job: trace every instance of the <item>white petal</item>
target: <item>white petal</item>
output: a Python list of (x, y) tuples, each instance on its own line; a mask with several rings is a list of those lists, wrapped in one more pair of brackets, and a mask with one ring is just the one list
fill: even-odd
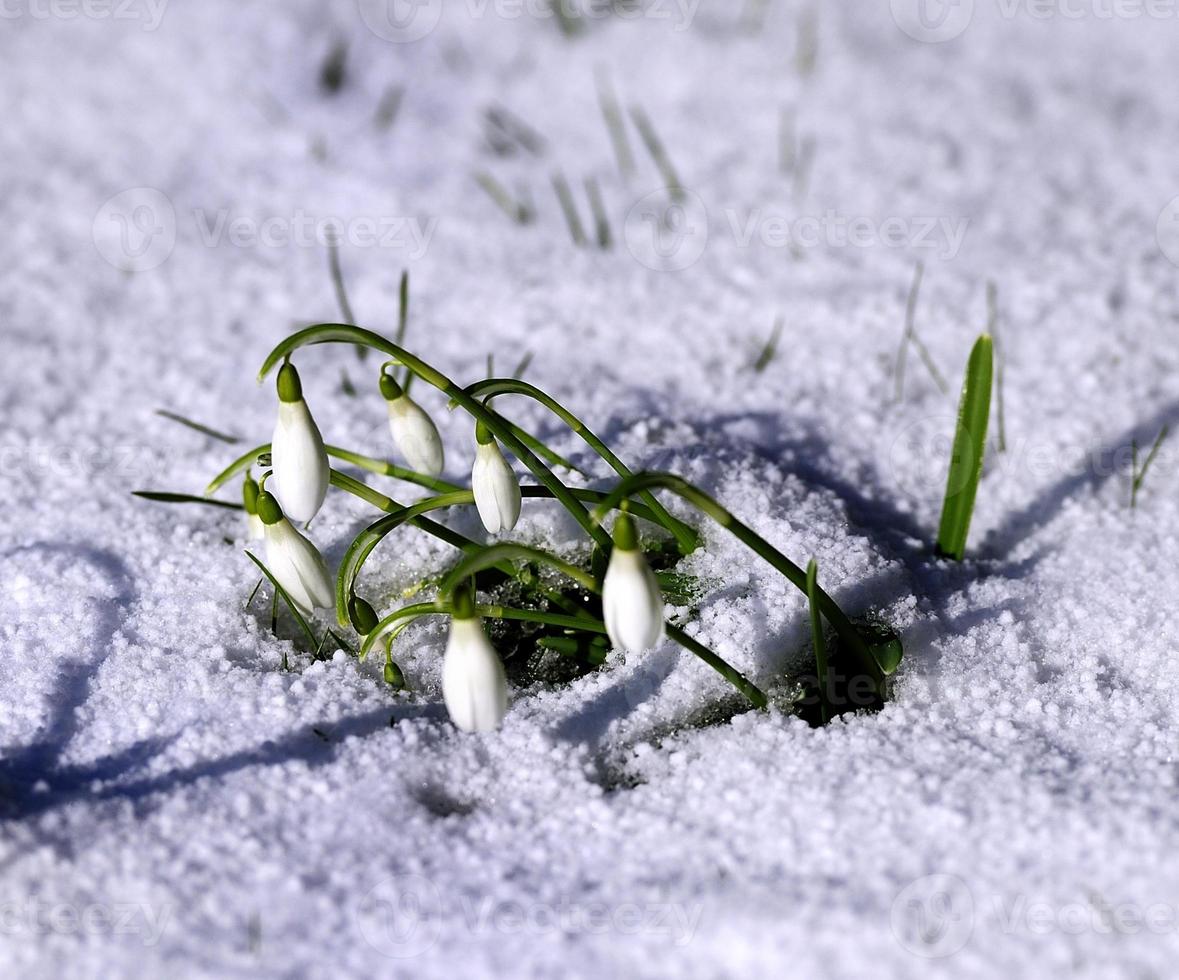
[(444, 466), (443, 446), (437, 429), (429, 415), (408, 396), (402, 396), (387, 402), (391, 434), (397, 447), (413, 470), (435, 478), (441, 474)]
[(614, 646), (625, 651), (635, 653), (654, 647), (663, 636), (663, 599), (654, 575), (641, 552), (637, 550), (624, 550), (616, 547), (612, 552), (609, 565), (603, 583), (603, 612), (608, 634)]
[(256, 514), (251, 514), (247, 516), (247, 534), (248, 540), (261, 540), (265, 538), (265, 526), (260, 517)]
[(271, 450), (273, 470), (272, 486), (285, 515), (291, 520), (303, 523), (309, 521), (316, 515), (326, 495), (330, 474), (329, 464), (321, 435), (305, 401), (279, 403), (278, 419), (273, 436)]
[(472, 474), (472, 487), (478, 511), (485, 527), (489, 533), (495, 534), (501, 531), (511, 531), (518, 521), (521, 508), (521, 493), (518, 481), (497, 443), (478, 444)]
[(308, 614), (315, 608), (334, 606), (334, 589), (325, 561), (316, 547), (293, 527), (287, 519), (266, 527), (266, 541), (267, 567), (303, 613)]
[(488, 732), (497, 728), (507, 712), (507, 683), (502, 663), (488, 639), (479, 618), (452, 620), (442, 671), (443, 697), (452, 721), (462, 730), (472, 732)]

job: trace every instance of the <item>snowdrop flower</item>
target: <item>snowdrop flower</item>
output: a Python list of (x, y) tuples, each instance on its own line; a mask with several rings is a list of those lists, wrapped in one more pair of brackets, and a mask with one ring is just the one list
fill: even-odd
[(257, 482), (248, 473), (243, 484), (243, 503), (247, 518), (247, 540), (261, 540), (265, 536), (263, 523), (257, 512), (257, 501), (259, 494), (259, 487)]
[(477, 508), (483, 524), (488, 532), (494, 534), (511, 531), (518, 521), (521, 509), (521, 492), (518, 480), (494, 438), (481, 421), (476, 428), (476, 456), (472, 473), (472, 487)]
[(278, 374), (279, 411), (271, 448), (275, 493), (289, 519), (304, 523), (310, 521), (317, 513), (325, 498), (330, 476), (330, 468), (322, 437), (302, 395), (301, 383), (294, 366), (288, 362), (283, 365)]
[(614, 545), (603, 584), (602, 601), (605, 623), (610, 640), (615, 647), (628, 652), (637, 653), (655, 646), (663, 636), (663, 600), (657, 581), (638, 545), (637, 535), (632, 518), (625, 512), (619, 516), (614, 529)]
[(400, 385), (390, 375), (383, 373), (380, 380), (380, 389), (387, 402), (390, 429), (394, 442), (413, 470), (431, 477), (438, 477), (442, 472), (444, 464), (443, 446), (438, 431), (429, 415), (403, 391)]
[(489, 732), (497, 728), (506, 714), (508, 692), (504, 669), (484, 630), (481, 620), (475, 615), (471, 598), (464, 589), (456, 595), (449, 637), (442, 668), (442, 685), (444, 701), (452, 720), (457, 727), (467, 732)]
[(309, 614), (316, 608), (334, 606), (334, 593), (332, 581), (325, 562), (318, 549), (287, 520), (276, 498), (264, 489), (257, 498), (258, 514), (265, 528), (266, 566), (302, 613)]

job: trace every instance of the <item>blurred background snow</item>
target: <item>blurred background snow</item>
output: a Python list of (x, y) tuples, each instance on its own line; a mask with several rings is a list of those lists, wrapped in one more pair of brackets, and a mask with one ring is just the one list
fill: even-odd
[[(1175, 457), (1164, 447), (1134, 512), (1128, 510), (1130, 447), (1179, 419), (1176, 345), (1179, 188), (1172, 75), (1179, 5), (1106, 0), (659, 1), (596, 5), (565, 26), (540, 0), (295, 1), (12, 0), (0, 6), (0, 351), (0, 968), (6, 976), (660, 976), (1168, 975), (1179, 949), (1179, 830), (1176, 819)], [(854, 610), (878, 609), (904, 632), (907, 656), (890, 706), (816, 731), (776, 711), (729, 716), (723, 682), (672, 646), (560, 688), (519, 691), (502, 732), (484, 739), (456, 734), (438, 703), (439, 625), (406, 635), (401, 653), (416, 696), (392, 698), (378, 669), (341, 656), (285, 674), (265, 610), (243, 608), (254, 581), (235, 514), (137, 502), (138, 487), (196, 492), (239, 451), (154, 415), (168, 408), (258, 443), (270, 436), (274, 392), (252, 380), (263, 355), (293, 327), (338, 317), (321, 234), (330, 222), (344, 233), (340, 256), (359, 323), (394, 330), (400, 271), (411, 271), (410, 345), (462, 382), (534, 355), (527, 376), (576, 410), (635, 467), (674, 469), (699, 482), (795, 559), (818, 556), (827, 586)], [(692, 629), (764, 685), (806, 651), (802, 599), (720, 534), (686, 568), (712, 584)], [(997, 285), (1008, 449), (990, 454), (965, 566), (931, 560), (958, 380), (973, 338), (987, 325), (986, 282)], [(307, 396), (328, 441), (381, 455), (390, 452), (374, 372), (343, 347), (299, 355)], [(386, 599), (447, 554), (412, 531), (382, 546), (363, 580)], [(944, 395), (910, 350), (904, 399), (895, 400), (892, 370), (916, 262), (925, 263), (916, 326), (951, 390)], [(357, 501), (332, 497), (313, 534), (333, 560), (370, 515)], [(466, 480), (470, 426), (425, 394), (448, 439), (449, 477)], [(635, 127), (632, 105), (650, 118), (684, 189), (674, 202)], [(520, 530), (557, 546), (576, 540), (570, 523), (538, 505)], [(621, 105), (632, 167), (614, 151), (600, 91)], [(552, 185), (565, 178), (590, 242), (575, 244)], [(517, 225), (478, 183), (488, 175), (536, 217)], [(524, 407), (518, 414), (590, 466), (578, 443)], [(783, 341), (764, 372), (750, 367), (779, 317)], [(599, 247), (587, 180), (599, 189), (611, 246)]]

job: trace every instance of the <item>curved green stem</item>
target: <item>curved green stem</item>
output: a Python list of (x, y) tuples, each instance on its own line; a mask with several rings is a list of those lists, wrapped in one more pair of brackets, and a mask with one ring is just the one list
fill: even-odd
[[(469, 386), (465, 390), (471, 397), (489, 399), (501, 394), (517, 394), (529, 397), (540, 403), (559, 418), (613, 469), (623, 480), (632, 477), (633, 473), (585, 423), (545, 392), (530, 383), (516, 379), (489, 379)], [(641, 495), (644, 502), (657, 516), (656, 521), (675, 537), (681, 554), (688, 555), (699, 547), (699, 539), (695, 530), (669, 513), (650, 492), (644, 491)]]
[[(595, 519), (600, 520), (624, 499), (643, 490), (660, 488), (673, 492), (710, 517), (785, 576), (800, 591), (807, 594), (807, 576), (803, 570), (706, 493), (677, 475), (658, 472), (644, 472), (621, 482), (594, 511)], [(861, 635), (835, 601), (822, 589), (816, 586), (815, 595), (822, 612), (851, 652), (853, 652), (876, 682), (880, 683), (885, 676)]]
[[(601, 590), (593, 576), (557, 557), (540, 550), (519, 545), (504, 544), (491, 547), (480, 553), (464, 559), (446, 576), (440, 586), (442, 596), (449, 597), (458, 585), (492, 560), (519, 558), (546, 563), (573, 579), (592, 593), (600, 596)], [(718, 672), (744, 695), (758, 708), (764, 708), (767, 703), (766, 695), (755, 685), (713, 651), (678, 628), (665, 623), (667, 635)]]
[(396, 627), (389, 638), (390, 642), (414, 621), (427, 615), (440, 615), (449, 614), (450, 608), (435, 602), (414, 604), (400, 608), (382, 619), (363, 640), (358, 653), (359, 659), (364, 660), (372, 648), (391, 627)]
[[(413, 505), (390, 511), (388, 515), (367, 526), (350, 544), (341, 561), (336, 581), (336, 613), (341, 626), (348, 626), (347, 603), (355, 588), (355, 583), (364, 564), (383, 538), (403, 524), (433, 510), (474, 504), (473, 492), (460, 490), (417, 502)], [(581, 501), (599, 504), (607, 496), (602, 492), (571, 488), (571, 493)], [(527, 498), (553, 499), (553, 493), (549, 488), (541, 486), (526, 486), (521, 488), (522, 495)], [(655, 516), (643, 505), (631, 505), (631, 514), (655, 522)]]
[[(359, 498), (388, 513), (392, 514), (406, 509), (403, 505), (360, 482), (334, 469), (330, 473), (330, 481), (332, 485)], [(463, 535), (431, 520), (414, 516), (411, 521), (415, 526), (447, 543), (464, 550), (481, 548), (478, 543)]]
[(547, 564), (595, 594), (600, 592), (594, 577), (580, 568), (543, 550), (523, 545), (505, 543), (491, 546), (464, 558), (446, 574), (440, 585), (440, 594), (449, 600), (457, 586), (478, 572), (502, 561), (523, 560)]
[[(392, 464), (380, 459), (366, 456), (338, 447), (328, 445), (324, 447), (328, 455), (351, 463), (374, 474), (387, 476), (440, 492), (462, 489), (456, 485)], [(254, 465), (259, 455), (271, 452), (271, 443), (265, 443), (241, 455), (213, 479), (205, 489), (204, 496), (210, 496), (230, 479)]]
[(408, 369), (458, 403), (475, 419), (482, 422), (536, 477), (541, 483), (553, 490), (555, 496), (584, 529), (604, 553), (609, 553), (611, 543), (609, 535), (591, 519), (589, 513), (547, 466), (518, 438), (503, 418), (467, 393), (439, 371), (406, 350), (371, 331), (344, 324), (320, 324), (300, 331), (283, 340), (267, 357), (259, 373), (259, 380), (263, 379), (276, 364), (304, 345), (324, 343), (345, 343), (364, 344), (395, 358)]

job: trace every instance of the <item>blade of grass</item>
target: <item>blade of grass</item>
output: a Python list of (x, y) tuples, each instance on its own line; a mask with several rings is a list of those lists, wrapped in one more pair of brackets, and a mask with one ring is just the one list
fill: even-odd
[(1169, 426), (1164, 425), (1157, 436), (1141, 469), (1137, 468), (1138, 450), (1136, 441), (1132, 443), (1134, 476), (1133, 476), (1131, 500), (1131, 508), (1135, 509), (1138, 494), (1153, 463), (1162, 445), (1169, 433)]
[(377, 130), (382, 132), (391, 130), (396, 122), (403, 102), (404, 94), (404, 86), (398, 85), (392, 85), (384, 92), (374, 115), (374, 125)]
[(133, 491), (132, 495), (148, 500), (156, 502), (174, 504), (202, 504), (232, 510), (243, 510), (244, 508), (241, 504), (211, 499), (206, 497), (177, 493), (139, 490)]
[[(314, 632), (297, 606), (263, 562), (247, 550), (245, 553), (271, 583), (277, 596), (281, 597), (291, 612), (299, 627), (305, 634), (312, 649), (317, 649), (319, 644)], [(271, 622), (276, 622), (277, 610)]]
[(784, 325), (783, 317), (777, 317), (771, 334), (753, 365), (754, 373), (762, 373), (775, 357)]
[(626, 130), (621, 107), (604, 71), (600, 70), (597, 73), (597, 91), (600, 108), (609, 134), (619, 171), (625, 181), (635, 174), (635, 161)]
[[(355, 325), (356, 321), (347, 294), (340, 263), (339, 252), (339, 243), (334, 225), (328, 230), (327, 239), (329, 272), (342, 317), (346, 323)], [(355, 349), (359, 360), (364, 361), (368, 355), (368, 349), (362, 345), (356, 345)]]
[(516, 201), (507, 189), (492, 176), (484, 171), (474, 174), (474, 179), (479, 186), (504, 213), (509, 219), (518, 224), (525, 225), (530, 224), (535, 217), (532, 211), (525, 203)]
[(645, 110), (637, 105), (632, 105), (630, 110), (632, 119), (649, 154), (662, 176), (669, 195), (674, 202), (681, 202), (687, 197), (677, 172), (672, 163), (664, 145), (655, 130)]
[(963, 559), (985, 452), (993, 379), (993, 345), (989, 335), (983, 333), (974, 345), (968, 363), (959, 408), (957, 426), (938, 536), (938, 550), (943, 556), (959, 560)]
[(594, 218), (597, 246), (603, 250), (611, 249), (613, 243), (611, 229), (602, 196), (600, 187), (596, 178), (587, 177), (585, 181), (585, 187), (587, 195)]
[(1004, 397), (1004, 382), (1006, 355), (1005, 344), (1001, 343), (998, 331), (998, 314), (997, 287), (993, 281), (987, 282), (988, 331), (994, 340), (995, 352), (996, 392), (996, 411), (998, 451), (1005, 452), (1007, 447), (1006, 439)]
[(806, 571), (806, 590), (810, 611), (810, 619), (820, 703), (821, 723), (826, 724), (830, 719), (828, 679), (828, 661), (819, 602), (817, 581), (818, 567), (815, 560), (811, 558)]
[(553, 188), (565, 218), (573, 243), (578, 247), (585, 247), (588, 243), (569, 185), (563, 173), (559, 171), (553, 174), (551, 178)]
[(931, 354), (917, 335), (915, 327), (915, 313), (924, 274), (924, 262), (918, 261), (915, 267), (913, 280), (906, 303), (905, 326), (897, 356), (894, 371), (895, 383), (895, 401), (903, 401), (907, 349), (911, 345), (916, 348), (932, 379), (943, 394), (948, 394), (948, 385), (933, 361)]
[(236, 436), (225, 433), (180, 415), (164, 409), (156, 409), (154, 414), (182, 425), (218, 440), (230, 444), (237, 444), (242, 441), (241, 437)]

